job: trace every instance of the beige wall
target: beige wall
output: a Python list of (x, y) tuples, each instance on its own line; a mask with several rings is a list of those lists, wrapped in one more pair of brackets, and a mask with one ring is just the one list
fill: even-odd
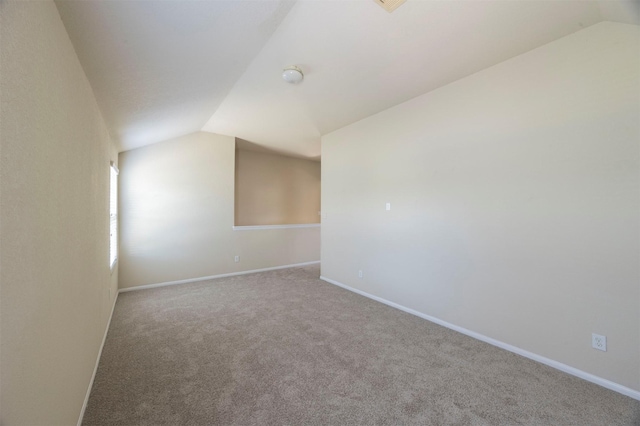
[[(604, 22), (549, 44), (322, 137), (322, 192), (323, 214), (322, 243), (322, 275), (352, 287), (631, 388), (640, 391), (640, 185), (640, 45), (640, 27)], [(591, 349), (591, 332), (608, 336), (608, 352)], [(391, 211), (385, 211), (385, 202), (391, 202)]]
[[(320, 233), (318, 228), (234, 231), (234, 188), (235, 138), (204, 132), (198, 132), (179, 138), (120, 153), (120, 222), (121, 234), (120, 287), (125, 288), (312, 261), (319, 260)], [(240, 263), (233, 262), (236, 255), (240, 256)]]
[(0, 423), (4, 425), (72, 425), (78, 421), (117, 289), (117, 271), (112, 275), (109, 268), (109, 161), (118, 159), (91, 90), (53, 2), (1, 1), (0, 6), (1, 49), (0, 54), (1, 125), (0, 190), (0, 296), (1, 390)]
[(235, 189), (235, 225), (265, 225), (288, 224), (319, 223), (320, 199), (320, 162), (295, 158), (268, 153), (245, 150), (236, 150)]

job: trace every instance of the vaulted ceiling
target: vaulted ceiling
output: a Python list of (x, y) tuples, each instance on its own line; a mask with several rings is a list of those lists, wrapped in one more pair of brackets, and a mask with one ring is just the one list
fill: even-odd
[[(633, 1), (588, 1), (490, 0), (447, 1), (409, 0), (390, 15), (372, 0), (288, 0), (112, 1), (105, 0), (83, 1), (57, 0), (57, 6), (111, 133), (123, 151), (201, 130), (239, 137), (251, 144), (302, 157), (319, 158), (322, 135), (606, 19), (640, 25), (640, 3)], [(297, 64), (306, 76), (298, 85), (286, 84), (281, 78), (282, 67)]]

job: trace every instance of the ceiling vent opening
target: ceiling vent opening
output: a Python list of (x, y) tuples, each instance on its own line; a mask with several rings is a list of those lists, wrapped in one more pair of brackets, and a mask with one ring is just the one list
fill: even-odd
[(382, 7), (388, 12), (390, 13), (392, 12), (405, 2), (407, 0), (373, 0)]

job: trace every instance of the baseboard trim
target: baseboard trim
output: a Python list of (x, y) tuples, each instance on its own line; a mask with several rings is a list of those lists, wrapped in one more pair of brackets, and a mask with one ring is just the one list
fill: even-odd
[(119, 293), (133, 291), (142, 290), (161, 287), (191, 283), (203, 281), (220, 278), (242, 275), (268, 271), (298, 267), (321, 263), (318, 261), (310, 261), (312, 262), (307, 262), (271, 267), (228, 273), (202, 277), (173, 281), (145, 285), (125, 288), (119, 289)]
[(118, 296), (119, 292), (116, 292), (116, 295), (114, 299), (108, 321), (105, 330), (101, 344), (99, 350), (94, 368), (84, 401), (81, 410), (79, 418), (76, 426), (81, 426), (86, 409), (97, 372), (103, 349), (110, 326)]
[(471, 337), (530, 359), (601, 386), (640, 401), (640, 392), (630, 388), (559, 362), (514, 346), (453, 324), (447, 322), (396, 303), (354, 288), (324, 276), (320, 276), (321, 280), (340, 287), (368, 298), (416, 316)]

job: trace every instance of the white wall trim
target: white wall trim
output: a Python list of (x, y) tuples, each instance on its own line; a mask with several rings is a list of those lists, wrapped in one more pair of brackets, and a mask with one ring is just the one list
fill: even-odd
[(291, 268), (304, 266), (321, 263), (319, 261), (310, 261), (301, 263), (257, 269), (234, 272), (209, 276), (173, 281), (159, 283), (139, 286), (125, 288), (119, 289), (119, 293), (133, 291), (148, 289), (167, 286), (185, 284), (209, 280), (214, 279), (248, 274), (267, 271)]
[(308, 228), (316, 228), (322, 225), (319, 223), (310, 223), (306, 224), (294, 224), (272, 225), (267, 225), (245, 226), (234, 226), (231, 228), (235, 231), (263, 230), (280, 229)]
[(379, 297), (351, 287), (326, 277), (320, 275), (320, 279), (329, 283), (340, 287), (376, 301), (408, 313), (466, 335), (522, 356), (591, 382), (640, 401), (640, 391), (635, 390), (611, 381), (545, 357), (494, 339), (481, 334), (447, 322), (437, 318), (406, 307)]
[(92, 388), (94, 383), (95, 378), (101, 357), (102, 352), (105, 344), (110, 325), (113, 315), (119, 292), (117, 292), (112, 305), (111, 310), (97, 357), (94, 368), (88, 388), (85, 397), (81, 410), (77, 424), (77, 426), (81, 426), (83, 419), (87, 406)]

